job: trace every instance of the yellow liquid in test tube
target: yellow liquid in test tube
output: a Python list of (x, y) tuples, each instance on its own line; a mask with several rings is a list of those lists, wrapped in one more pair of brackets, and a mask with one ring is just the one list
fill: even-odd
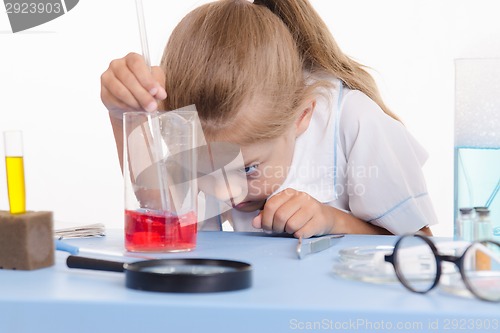
[(23, 157), (13, 156), (7, 156), (6, 159), (6, 168), (7, 178), (8, 192), (10, 207), (10, 213), (15, 214), (24, 213), (26, 208), (25, 207), (25, 189), (24, 168)]
[(23, 154), (22, 133), (21, 131), (4, 131), (4, 142), (6, 167), (8, 194), (11, 214), (20, 214), (25, 213), (25, 187)]

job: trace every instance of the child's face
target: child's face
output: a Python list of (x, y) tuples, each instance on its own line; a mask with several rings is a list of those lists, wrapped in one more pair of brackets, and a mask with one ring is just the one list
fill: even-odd
[[(269, 196), (280, 187), (286, 178), (292, 160), (295, 143), (295, 133), (292, 129), (282, 136), (276, 139), (240, 147), (243, 158), (244, 170), (235, 170), (227, 172), (226, 177), (226, 181), (219, 180), (211, 184), (212, 190), (217, 198), (224, 201), (239, 211), (249, 212), (261, 209)], [(231, 173), (238, 176), (232, 176)]]
[(200, 182), (200, 188), (213, 195), (239, 211), (250, 212), (262, 209), (268, 197), (280, 188), (289, 173), (295, 147), (296, 138), (302, 134), (308, 127), (317, 101), (312, 100), (310, 104), (306, 107), (301, 115), (289, 129), (284, 134), (277, 138), (243, 146), (236, 146), (237, 155), (243, 158), (233, 160), (232, 165), (224, 165), (223, 177), (209, 177)]

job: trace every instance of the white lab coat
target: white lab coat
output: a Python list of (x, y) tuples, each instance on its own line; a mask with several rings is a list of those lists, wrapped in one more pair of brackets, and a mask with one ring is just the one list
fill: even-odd
[[(363, 220), (386, 229), (395, 234), (413, 233), (425, 226), (436, 224), (437, 220), (432, 203), (427, 192), (425, 180), (421, 169), (427, 158), (427, 153), (412, 136), (402, 123), (385, 114), (376, 103), (361, 92), (344, 88), (340, 89), (340, 80), (331, 80), (335, 87), (329, 91), (329, 97), (318, 98), (309, 127), (297, 140), (289, 173), (283, 184), (275, 193), (290, 188), (305, 192), (323, 203), (350, 213)], [(244, 213), (233, 210), (231, 222), (235, 231), (259, 231), (252, 227), (251, 222), (258, 212), (252, 213)], [(202, 229), (218, 229), (217, 225), (207, 225)]]

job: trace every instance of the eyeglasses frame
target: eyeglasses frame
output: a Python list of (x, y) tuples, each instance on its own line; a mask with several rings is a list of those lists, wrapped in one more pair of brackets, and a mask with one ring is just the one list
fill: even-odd
[[(500, 243), (492, 240), (486, 240), (476, 241), (469, 245), (462, 254), (461, 256), (445, 255), (440, 254), (435, 245), (430, 238), (424, 235), (416, 234), (402, 235), (396, 243), (391, 254), (386, 254), (384, 258), (385, 262), (391, 263), (398, 279), (404, 287), (413, 292), (421, 294), (425, 294), (436, 287), (440, 280), (442, 272), (441, 266), (442, 262), (450, 262), (456, 265), (459, 270), (462, 280), (467, 289), (477, 298), (485, 301), (494, 302), (498, 302), (498, 301), (487, 299), (476, 293), (468, 280), (464, 270), (464, 258), (469, 249), (477, 243), (493, 243), (500, 247)], [(397, 259), (397, 254), (402, 240), (408, 237), (417, 237), (421, 239), (429, 246), (433, 253), (436, 264), (436, 271), (435, 278), (431, 286), (424, 290), (418, 290), (412, 287), (401, 272)]]

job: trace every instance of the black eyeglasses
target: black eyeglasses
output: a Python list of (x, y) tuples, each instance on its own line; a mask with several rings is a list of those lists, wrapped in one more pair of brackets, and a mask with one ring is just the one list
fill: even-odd
[(434, 288), (439, 282), (442, 272), (442, 262), (451, 262), (457, 267), (466, 288), (476, 297), (484, 301), (500, 302), (500, 243), (490, 240), (475, 242), (468, 246), (460, 256), (440, 254), (430, 238), (420, 235), (408, 235), (400, 238), (395, 245), (393, 253), (385, 256), (385, 261), (391, 263), (400, 282), (409, 290), (418, 293), (426, 293)]

